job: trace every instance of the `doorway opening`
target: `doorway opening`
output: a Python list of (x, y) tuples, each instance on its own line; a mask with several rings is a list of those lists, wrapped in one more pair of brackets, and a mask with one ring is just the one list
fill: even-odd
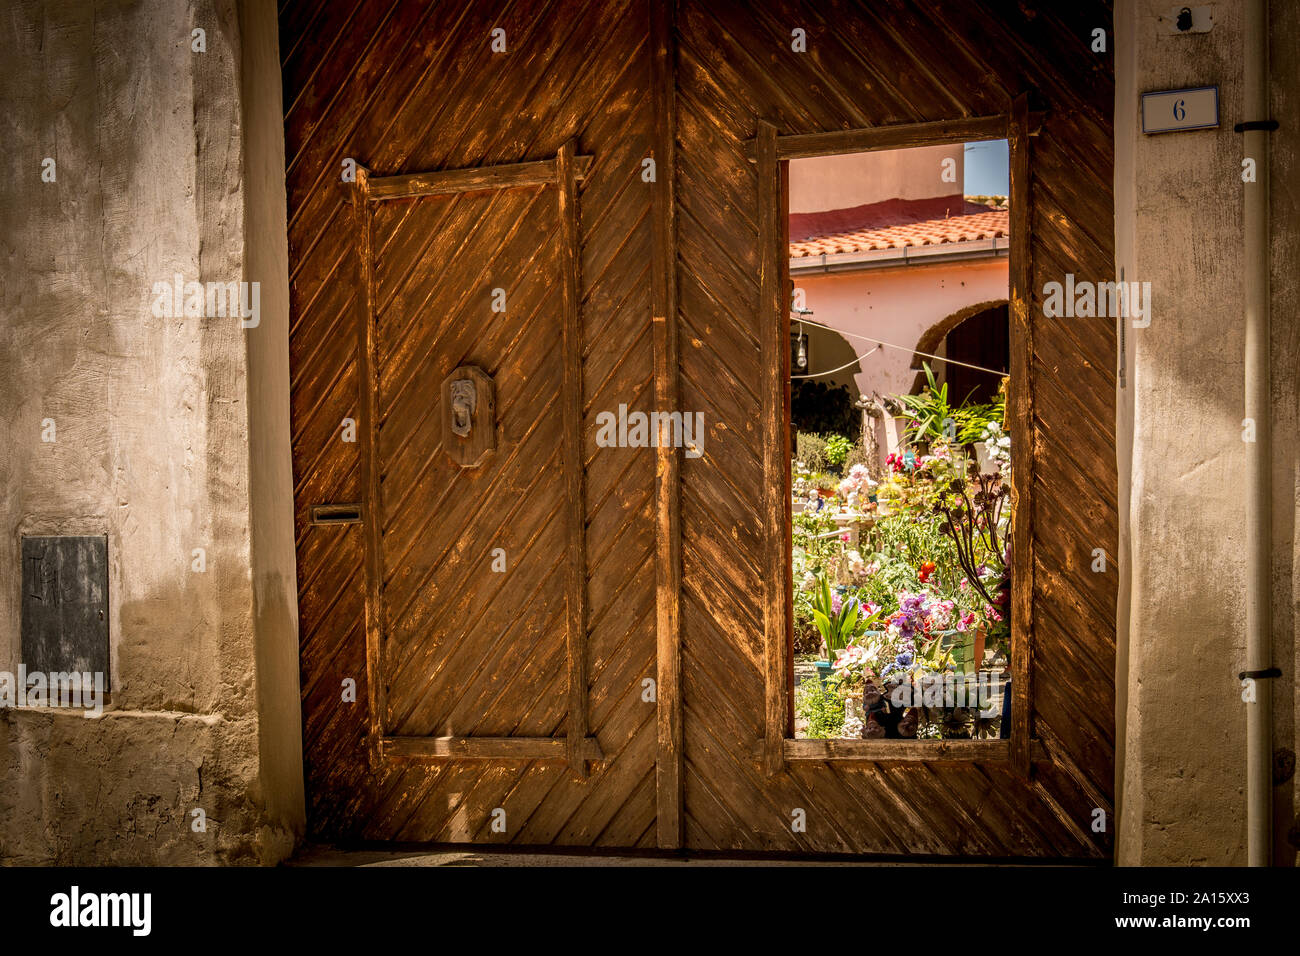
[[(1006, 413), (1010, 349), (1009, 323), (1010, 173), (1005, 139), (789, 159), (785, 176), (792, 354), (790, 367), (792, 712), (794, 738), (836, 740), (929, 741), (1006, 739), (1010, 735), (1011, 613), (1011, 442)], [(821, 343), (837, 340), (849, 344), (848, 356)]]

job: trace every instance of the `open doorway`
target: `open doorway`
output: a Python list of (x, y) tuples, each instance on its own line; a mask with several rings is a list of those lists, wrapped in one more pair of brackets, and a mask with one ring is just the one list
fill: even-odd
[[(1011, 594), (1011, 442), (1005, 414), (1010, 357), (1008, 319), (1009, 167), (1005, 140), (791, 159), (788, 168), (789, 265), (791, 284), (791, 533), (794, 736), (808, 739), (957, 740), (1006, 738), (1010, 732)], [(849, 344), (848, 357), (817, 344), (831, 338)]]

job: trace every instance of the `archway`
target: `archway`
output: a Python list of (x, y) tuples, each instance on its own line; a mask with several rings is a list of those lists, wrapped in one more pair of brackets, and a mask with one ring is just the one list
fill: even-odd
[[(949, 384), (949, 397), (955, 404), (967, 400), (979, 403), (989, 402), (998, 389), (999, 379), (983, 370), (995, 370), (1007, 375), (1010, 367), (1009, 322), (1008, 303), (1004, 300), (977, 304), (958, 311), (931, 327), (919, 338), (915, 347), (912, 366), (918, 373), (913, 383), (912, 392), (918, 393), (925, 384), (923, 363), (929, 362), (937, 380)], [(937, 355), (949, 361), (927, 360), (926, 355)]]

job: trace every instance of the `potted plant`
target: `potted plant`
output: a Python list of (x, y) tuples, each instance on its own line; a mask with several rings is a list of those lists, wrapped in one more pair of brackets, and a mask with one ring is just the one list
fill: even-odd
[(829, 581), (825, 574), (819, 574), (813, 591), (812, 610), (813, 618), (826, 648), (827, 660), (814, 662), (823, 685), (831, 675), (834, 663), (838, 655), (856, 635), (878, 620), (879, 608), (863, 606), (856, 597), (845, 598), (831, 588)]

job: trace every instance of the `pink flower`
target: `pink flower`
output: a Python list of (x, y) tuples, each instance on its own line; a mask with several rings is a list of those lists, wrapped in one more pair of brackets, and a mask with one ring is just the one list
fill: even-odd
[(845, 533), (840, 536), (840, 540), (845, 543), (847, 543), (851, 540), (851, 536), (849, 533)]
[(854, 646), (845, 649), (838, 652), (837, 660), (833, 666), (835, 670), (841, 670), (861, 661), (864, 657), (865, 653), (861, 647)]
[(926, 610), (927, 615), (932, 626), (941, 629), (946, 628), (950, 621), (952, 613), (955, 609), (955, 603), (949, 600), (942, 600), (929, 605)]

